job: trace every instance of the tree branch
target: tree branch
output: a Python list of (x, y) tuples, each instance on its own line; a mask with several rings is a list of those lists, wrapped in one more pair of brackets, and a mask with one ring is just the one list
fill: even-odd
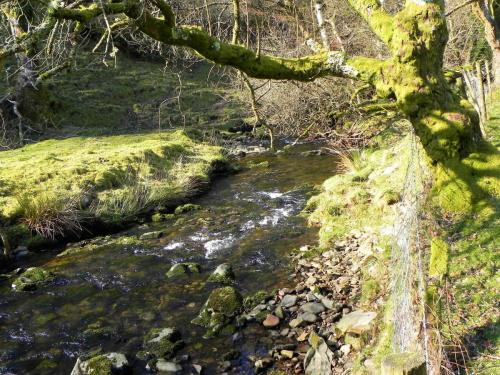
[[(152, 38), (165, 44), (191, 48), (204, 58), (218, 64), (233, 67), (254, 78), (267, 79), (309, 81), (325, 76), (335, 76), (359, 80), (372, 83), (385, 62), (380, 60), (363, 57), (347, 57), (343, 52), (337, 51), (330, 52), (322, 51), (313, 55), (295, 59), (275, 57), (268, 55), (256, 56), (255, 52), (243, 46), (229, 43), (225, 43), (210, 35), (200, 27), (183, 25), (170, 27), (163, 19), (154, 17), (135, 0), (125, 0), (124, 2), (108, 4), (106, 14), (119, 13), (125, 13), (134, 23), (137, 28)], [(56, 18), (61, 18), (77, 20), (90, 20), (102, 14), (102, 8), (92, 6), (78, 9), (58, 8), (52, 9), (52, 15)]]
[(457, 11), (469, 5), (477, 2), (479, 0), (468, 0), (463, 3), (453, 8), (449, 11), (446, 14), (445, 12), (445, 17), (447, 17), (451, 15)]

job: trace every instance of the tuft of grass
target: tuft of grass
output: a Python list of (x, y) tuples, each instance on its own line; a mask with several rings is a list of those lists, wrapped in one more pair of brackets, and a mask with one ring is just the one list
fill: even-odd
[(81, 220), (84, 218), (80, 209), (80, 197), (71, 195), (63, 197), (55, 196), (48, 192), (43, 192), (38, 195), (24, 194), (15, 198), (19, 207), (18, 214), (21, 218), (21, 222), (27, 225), (29, 229), (35, 232), (44, 238), (53, 239), (57, 236), (68, 232), (77, 233), (82, 230)]

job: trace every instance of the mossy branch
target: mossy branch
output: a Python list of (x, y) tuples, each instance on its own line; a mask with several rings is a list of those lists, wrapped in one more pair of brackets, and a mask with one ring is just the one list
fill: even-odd
[[(231, 66), (254, 78), (267, 79), (310, 81), (320, 77), (329, 76), (336, 76), (359, 80), (372, 83), (384, 62), (380, 60), (363, 57), (357, 57), (349, 58), (342, 52), (337, 51), (333, 52), (322, 51), (313, 55), (293, 59), (276, 57), (268, 55), (256, 56), (255, 52), (243, 46), (224, 42), (212, 36), (200, 27), (184, 25), (172, 26), (163, 19), (155, 17), (140, 5), (139, 1), (127, 0), (121, 3), (108, 4), (104, 9), (107, 14), (116, 14), (123, 13), (130, 18), (138, 29), (152, 38), (165, 44), (191, 48), (204, 58), (221, 65)], [(50, 13), (56, 18), (88, 21), (103, 14), (103, 9), (94, 5), (77, 9), (55, 8)]]

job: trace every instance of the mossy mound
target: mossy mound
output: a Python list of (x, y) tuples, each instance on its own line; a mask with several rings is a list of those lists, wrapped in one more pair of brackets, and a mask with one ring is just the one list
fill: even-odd
[(228, 287), (219, 288), (212, 291), (209, 297), (196, 318), (192, 320), (192, 323), (207, 328), (206, 336), (209, 337), (216, 335), (230, 323), (242, 307), (242, 297), (233, 287), (227, 286)]
[(0, 225), (7, 226), (20, 223), (47, 236), (62, 235), (70, 231), (79, 231), (83, 222), (94, 219), (112, 224), (122, 223), (154, 208), (159, 205), (173, 204), (198, 191), (207, 184), (214, 168), (219, 168), (225, 161), (220, 148), (199, 142), (182, 131), (128, 135), (93, 138), (78, 137), (61, 140), (50, 140), (0, 153)]
[(52, 281), (56, 276), (52, 273), (39, 267), (33, 267), (27, 269), (24, 273), (15, 280), (12, 285), (12, 288), (17, 291), (28, 291), (35, 290), (39, 287)]

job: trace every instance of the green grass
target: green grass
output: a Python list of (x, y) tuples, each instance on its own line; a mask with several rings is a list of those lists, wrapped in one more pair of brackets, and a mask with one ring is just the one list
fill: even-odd
[(176, 75), (171, 67), (166, 67), (164, 63), (129, 57), (119, 52), (116, 66), (112, 63), (107, 67), (91, 53), (83, 51), (78, 55), (76, 65), (70, 72), (58, 74), (46, 82), (51, 95), (50, 101), (53, 114), (51, 119), (52, 125), (46, 129), (43, 136), (49, 138), (82, 135), (86, 136), (111, 135), (137, 132), (154, 129), (168, 129), (182, 127), (228, 127), (248, 115), (249, 106), (241, 102), (242, 94), (233, 89), (226, 80), (219, 80), (217, 74), (211, 71), (211, 65), (204, 63), (197, 64), (189, 69), (184, 69), (180, 76)]
[(70, 208), (73, 215), (96, 218), (109, 222), (119, 222), (130, 219), (136, 215), (157, 205), (180, 199), (192, 193), (203, 184), (207, 183), (213, 167), (224, 160), (221, 148), (194, 140), (181, 130), (168, 132), (96, 137), (77, 137), (60, 140), (47, 140), (21, 148), (0, 153), (0, 215), (5, 225), (26, 224), (37, 231), (37, 226), (33, 224), (38, 218), (41, 226), (61, 219)]
[(490, 110), (490, 119), (486, 126), (487, 137), (491, 145), (484, 145), (485, 153), (480, 152), (468, 158), (472, 167), (476, 168), (476, 182), (487, 194), (484, 199), (477, 203), (470, 214), (454, 221), (445, 233), (450, 243), (448, 270), (449, 289), (447, 293), (450, 297), (443, 306), (443, 333), (450, 342), (456, 343), (460, 340), (468, 347), (470, 358), (466, 364), (470, 372), (485, 374), (498, 374), (498, 356), (500, 356), (500, 329), (498, 301), (500, 294), (500, 279), (498, 275), (500, 240), (500, 170), (498, 149), (500, 134), (500, 89), (493, 94)]

